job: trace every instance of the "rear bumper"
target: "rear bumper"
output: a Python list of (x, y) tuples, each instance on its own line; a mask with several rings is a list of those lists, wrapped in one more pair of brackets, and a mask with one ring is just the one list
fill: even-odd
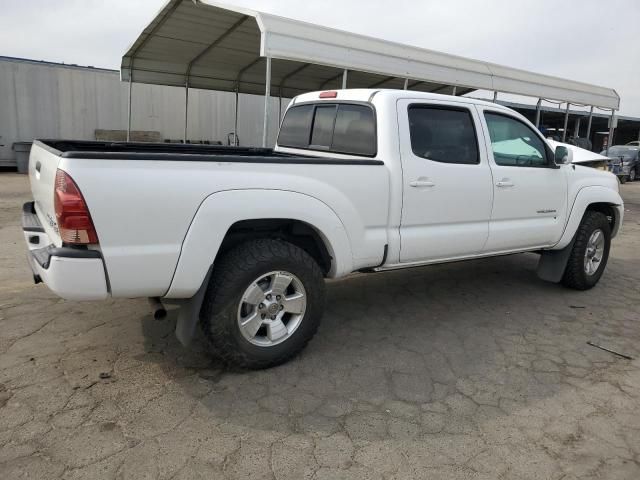
[(100, 251), (68, 247), (54, 247), (35, 213), (33, 201), (24, 205), (22, 218), (23, 232), (29, 250), (28, 259), (36, 283), (44, 282), (56, 295), (69, 300), (103, 300), (109, 296), (103, 260)]

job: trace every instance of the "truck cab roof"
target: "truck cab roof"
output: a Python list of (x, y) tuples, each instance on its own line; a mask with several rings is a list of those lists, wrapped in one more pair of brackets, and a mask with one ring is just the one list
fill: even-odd
[(306, 93), (295, 97), (291, 105), (310, 102), (320, 102), (353, 101), (370, 103), (375, 99), (385, 98), (385, 100), (415, 99), (441, 101), (461, 101), (467, 104), (472, 104), (490, 106), (507, 110), (507, 108), (495, 103), (469, 97), (464, 97), (425, 92), (421, 92), (409, 90), (385, 89), (341, 89), (339, 90), (325, 90)]

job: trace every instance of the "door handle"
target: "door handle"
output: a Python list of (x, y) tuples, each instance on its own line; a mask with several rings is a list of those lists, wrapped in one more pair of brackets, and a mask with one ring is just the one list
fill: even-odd
[(502, 188), (513, 187), (515, 186), (513, 182), (512, 182), (508, 179), (504, 179), (496, 183), (496, 186)]
[(36, 171), (39, 172), (40, 172), (41, 168), (41, 162), (39, 161), (37, 161), (35, 168)]
[(410, 181), (410, 186), (413, 187), (419, 188), (420, 187), (434, 187), (435, 183), (425, 180), (416, 180), (411, 182)]

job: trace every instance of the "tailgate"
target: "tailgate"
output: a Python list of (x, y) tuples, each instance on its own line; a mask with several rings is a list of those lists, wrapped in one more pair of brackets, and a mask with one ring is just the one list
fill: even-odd
[(29, 176), (33, 198), (35, 202), (35, 211), (51, 242), (56, 246), (61, 247), (62, 243), (57, 227), (54, 203), (54, 193), (56, 173), (60, 157), (40, 142), (35, 141), (31, 150), (29, 164)]

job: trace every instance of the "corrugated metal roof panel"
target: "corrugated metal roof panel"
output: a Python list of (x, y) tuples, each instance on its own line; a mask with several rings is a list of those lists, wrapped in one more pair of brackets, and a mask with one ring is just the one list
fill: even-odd
[(264, 93), (265, 62), (256, 60), (261, 56), (272, 56), (272, 84), (275, 91), (282, 90), (290, 93), (341, 86), (341, 70), (349, 69), (349, 87), (403, 88), (405, 78), (410, 78), (410, 88), (421, 91), (449, 93), (455, 84), (458, 95), (479, 89), (531, 96), (607, 108), (619, 108), (619, 96), (611, 89), (535, 73), (365, 36), (246, 9), (228, 6), (213, 1), (169, 0), (149, 25), (143, 31), (122, 59), (121, 78), (128, 81), (133, 62), (133, 82), (175, 85), (185, 85), (189, 75), (189, 85), (197, 88), (236, 89), (243, 93)]

